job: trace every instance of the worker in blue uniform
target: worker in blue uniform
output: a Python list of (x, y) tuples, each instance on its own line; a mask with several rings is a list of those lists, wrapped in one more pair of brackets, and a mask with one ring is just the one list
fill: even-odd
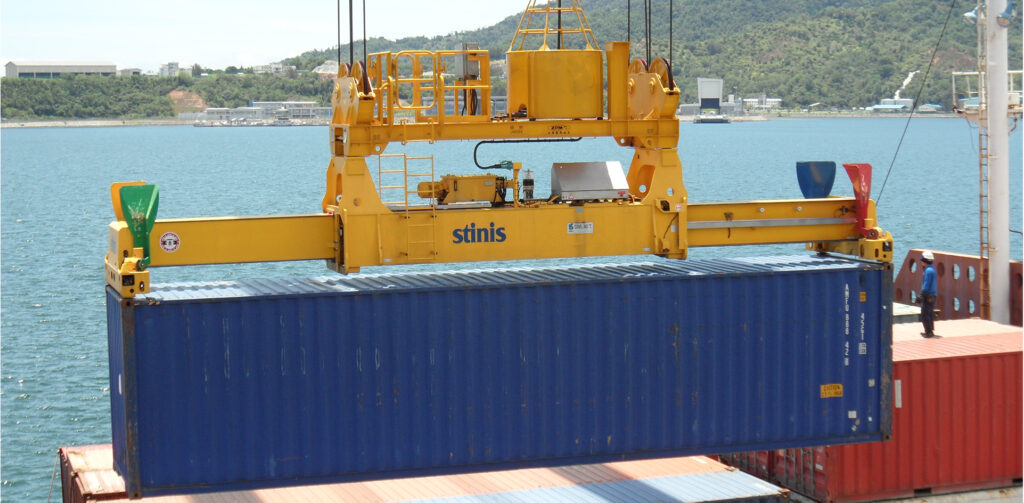
[(935, 319), (934, 307), (937, 294), (937, 278), (935, 269), (932, 265), (934, 261), (934, 254), (930, 251), (924, 251), (922, 255), (922, 261), (925, 265), (920, 293), (918, 298), (921, 305), (921, 313), (920, 317), (925, 331), (920, 334), (926, 338), (931, 338), (935, 336), (934, 329), (934, 317)]

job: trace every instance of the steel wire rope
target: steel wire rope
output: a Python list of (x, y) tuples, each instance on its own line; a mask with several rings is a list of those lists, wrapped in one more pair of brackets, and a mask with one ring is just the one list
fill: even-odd
[(337, 60), (340, 71), (341, 59), (341, 7), (341, 0), (337, 0)]
[(651, 7), (652, 9), (651, 0), (645, 0), (645, 48), (646, 60), (649, 66), (651, 60)]
[(353, 13), (353, 0), (349, 0), (349, 32), (350, 36), (349, 43), (350, 68), (354, 66), (354, 44)]
[[(366, 67), (368, 61), (367, 56), (367, 0), (362, 0), (362, 66)], [(366, 74), (366, 68), (362, 69)], [(369, 88), (364, 91), (370, 92)]]
[(876, 200), (876, 206), (880, 206), (882, 195), (888, 179), (893, 169), (895, 161), (898, 155), (910, 123), (914, 115), (914, 109), (918, 102), (926, 84), (937, 53), (956, 5), (957, 0), (952, 0), (941, 32), (931, 54), (926, 71), (914, 100), (910, 113), (906, 122), (886, 175)]
[(58, 453), (58, 455), (55, 459), (51, 476), (51, 481), (49, 491), (47, 497), (46, 502), (49, 503), (52, 495), (57, 471), (58, 461), (60, 457)]

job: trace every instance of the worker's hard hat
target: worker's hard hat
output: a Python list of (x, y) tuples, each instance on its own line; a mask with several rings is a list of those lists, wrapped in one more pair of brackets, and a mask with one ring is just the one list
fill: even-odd
[(934, 256), (932, 252), (927, 250), (923, 252), (922, 257), (923, 260), (929, 262), (933, 262), (934, 260)]

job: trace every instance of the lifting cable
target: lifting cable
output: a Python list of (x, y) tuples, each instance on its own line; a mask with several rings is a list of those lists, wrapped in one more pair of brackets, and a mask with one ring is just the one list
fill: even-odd
[(651, 27), (651, 0), (645, 0), (645, 38), (646, 60), (650, 65), (651, 57), (650, 53), (651, 51), (651, 33), (650, 35)]
[(350, 68), (354, 67), (354, 54), (353, 23), (353, 0), (349, 0), (349, 31), (350, 37), (349, 44)]
[(932, 51), (926, 71), (921, 84), (915, 97), (914, 102), (895, 151), (886, 175), (876, 200), (876, 206), (880, 206), (881, 198), (887, 181), (891, 173), (911, 120), (914, 114), (914, 110), (919, 102), (920, 98), (928, 79), (937, 52), (941, 44), (943, 38), (956, 5), (956, 0), (952, 0), (950, 6), (946, 19), (935, 46)]
[(511, 169), (510, 167), (506, 168), (503, 163), (499, 163), (486, 166), (480, 164), (477, 157), (477, 149), (483, 144), (504, 144), (527, 143), (569, 142), (581, 141), (582, 137), (576, 137), (574, 138), (551, 138), (529, 139), (486, 140), (478, 142), (473, 151), (473, 159), (476, 166), (481, 169)]
[[(370, 60), (367, 57), (367, 0), (362, 0), (362, 67), (365, 74), (367, 70), (367, 65)], [(368, 89), (366, 92), (370, 92)]]
[(562, 4), (561, 0), (557, 0), (557, 14), (558, 36), (558, 49), (563, 49), (562, 28)]
[(340, 0), (337, 0), (337, 60), (340, 70), (341, 60), (341, 5)]

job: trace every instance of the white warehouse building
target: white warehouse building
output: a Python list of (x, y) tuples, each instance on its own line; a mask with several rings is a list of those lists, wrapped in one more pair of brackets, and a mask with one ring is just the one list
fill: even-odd
[(116, 64), (108, 62), (79, 62), (57, 61), (10, 61), (5, 65), (7, 78), (58, 78), (64, 75), (87, 75), (112, 76), (117, 74)]

